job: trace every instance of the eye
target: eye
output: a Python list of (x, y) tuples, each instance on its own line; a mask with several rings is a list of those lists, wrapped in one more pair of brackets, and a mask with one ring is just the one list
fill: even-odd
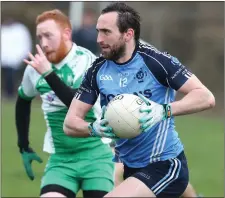
[(52, 35), (51, 33), (45, 33), (44, 36), (46, 39), (51, 39)]
[(105, 35), (108, 35), (112, 32), (109, 30), (105, 30), (103, 31)]
[(111, 30), (104, 28), (100, 29), (97, 29), (98, 32), (103, 32), (101, 33), (107, 34), (111, 33)]
[(47, 38), (50, 38), (50, 34), (45, 34), (46, 39)]

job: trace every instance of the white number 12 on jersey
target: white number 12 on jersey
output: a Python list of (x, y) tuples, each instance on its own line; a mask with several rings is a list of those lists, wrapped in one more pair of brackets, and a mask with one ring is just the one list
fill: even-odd
[(126, 87), (127, 85), (127, 78), (120, 78), (120, 87)]

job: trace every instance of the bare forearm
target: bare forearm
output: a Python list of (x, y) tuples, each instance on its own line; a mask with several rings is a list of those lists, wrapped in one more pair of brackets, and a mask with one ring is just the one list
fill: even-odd
[(215, 101), (214, 97), (210, 91), (203, 89), (198, 89), (194, 90), (189, 93), (180, 100), (178, 101), (176, 101), (170, 104), (171, 106), (173, 116), (183, 115), (190, 114), (198, 112), (211, 108), (215, 106)]
[(72, 119), (74, 120), (71, 120), (65, 119), (64, 124), (64, 128), (63, 128), (65, 133), (69, 136), (78, 137), (90, 137), (90, 132), (88, 128), (88, 125), (89, 123), (78, 117), (74, 118)]

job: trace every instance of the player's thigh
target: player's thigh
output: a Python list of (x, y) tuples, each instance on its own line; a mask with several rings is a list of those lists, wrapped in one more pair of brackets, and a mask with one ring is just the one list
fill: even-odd
[(188, 198), (193, 197), (197, 197), (198, 196), (195, 190), (191, 184), (189, 182), (188, 185), (186, 189), (182, 195), (182, 197), (190, 197)]
[(140, 169), (133, 174), (132, 176), (138, 179), (147, 185), (157, 197), (179, 197), (182, 195), (186, 188), (188, 184), (189, 177), (188, 176), (188, 171), (186, 159), (184, 153), (182, 152), (178, 157), (164, 161), (161, 161), (150, 164), (144, 168)]
[(74, 168), (73, 170), (74, 164), (72, 163), (73, 164), (67, 163), (62, 163), (61, 159), (54, 156), (55, 157), (50, 158), (46, 166), (41, 182), (41, 195), (46, 193), (55, 192), (68, 195), (76, 194), (80, 188), (80, 181), (74, 176), (75, 172)]
[(45, 198), (49, 197), (54, 198), (66, 197), (66, 196), (60, 193), (56, 192), (48, 192), (50, 193), (46, 193), (42, 195), (41, 194), (41, 198)]
[(88, 160), (82, 161), (82, 174), (80, 175), (82, 180), (81, 187), (81, 189), (86, 190), (97, 190), (104, 191), (108, 192), (112, 190), (114, 186), (114, 164), (112, 161), (111, 157), (105, 157), (107, 158), (97, 159), (93, 161)]
[(108, 193), (105, 197), (155, 197), (154, 193), (141, 181), (139, 179), (132, 177), (130, 177), (124, 181), (112, 191)]
[(102, 191), (106, 192), (106, 194), (112, 190), (113, 190), (114, 186), (114, 183), (112, 179), (106, 178), (100, 176), (98, 177), (82, 179), (81, 189), (84, 191)]

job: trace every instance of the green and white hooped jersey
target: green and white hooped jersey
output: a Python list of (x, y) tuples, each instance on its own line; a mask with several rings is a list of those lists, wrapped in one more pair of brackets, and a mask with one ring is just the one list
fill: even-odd
[[(44, 113), (44, 117), (46, 121), (47, 127), (47, 131), (45, 135), (44, 144), (44, 151), (51, 153), (80, 152), (81, 150), (85, 150), (89, 148), (95, 147), (103, 143), (102, 139), (96, 138), (76, 138), (70, 137), (65, 135), (63, 129), (63, 123), (68, 110), (68, 109), (60, 100), (51, 89), (45, 80), (41, 75), (37, 73), (35, 69), (28, 65), (25, 70), (21, 85), (18, 90), (19, 95), (23, 98), (29, 100), (33, 99), (35, 96), (40, 95), (42, 102), (42, 109)], [(96, 59), (95, 55), (88, 50), (75, 44), (74, 43), (71, 50), (65, 58), (58, 64), (52, 66), (58, 76), (69, 86), (75, 88), (79, 87), (86, 70), (90, 67), (92, 62)], [(99, 100), (96, 103), (86, 116), (85, 121), (92, 122), (99, 118), (101, 114), (101, 109)]]

